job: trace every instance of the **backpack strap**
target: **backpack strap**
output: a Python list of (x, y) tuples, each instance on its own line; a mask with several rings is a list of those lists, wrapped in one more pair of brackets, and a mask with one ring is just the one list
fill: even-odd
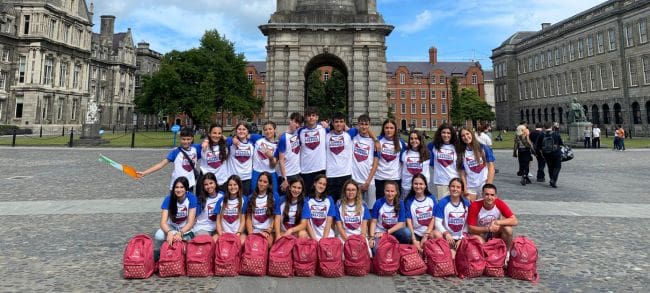
[(200, 171), (196, 169), (195, 165), (193, 161), (189, 156), (182, 148), (183, 147), (178, 147), (179, 150), (188, 161), (193, 171), (195, 176), (195, 179), (198, 183), (200, 176)]

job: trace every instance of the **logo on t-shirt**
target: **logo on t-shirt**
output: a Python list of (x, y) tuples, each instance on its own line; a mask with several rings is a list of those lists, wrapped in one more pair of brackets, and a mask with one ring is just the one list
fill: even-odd
[(264, 153), (268, 150), (267, 149), (273, 147), (263, 142), (261, 142), (257, 150), (258, 156), (259, 156), (261, 160), (267, 160), (268, 158), (266, 154)]
[(365, 144), (361, 142), (355, 142), (353, 151), (354, 155), (355, 158), (357, 162), (361, 162), (367, 160), (369, 156), (370, 152), (370, 146)]
[(320, 135), (318, 130), (309, 130), (305, 131), (305, 144), (309, 149), (313, 150), (317, 148), (319, 146), (320, 142)]
[(240, 163), (244, 163), (249, 160), (252, 155), (252, 146), (248, 145), (244, 146), (242, 146), (238, 147), (235, 151), (235, 157)]
[(176, 214), (176, 218), (174, 221), (175, 224), (180, 224), (184, 222), (187, 218), (188, 214), (188, 208), (185, 206), (178, 206), (177, 212)]
[(263, 207), (255, 207), (254, 214), (253, 216), (256, 221), (260, 223), (265, 223), (268, 219), (269, 218), (266, 213), (267, 209), (266, 206), (261, 206)]
[(381, 156), (385, 161), (390, 162), (396, 159), (397, 155), (395, 151), (395, 148), (393, 143), (383, 143), (381, 147)]
[(337, 155), (341, 153), (345, 148), (345, 144), (344, 137), (343, 135), (331, 135), (329, 141), (329, 147), (331, 152)]
[(436, 161), (444, 167), (447, 167), (453, 163), (454, 159), (454, 155), (452, 150), (442, 149), (436, 151)]
[(418, 223), (422, 226), (427, 226), (429, 225), (431, 221), (433, 216), (432, 213), (432, 207), (428, 206), (423, 206), (425, 207), (417, 207), (415, 211), (416, 219)]
[(208, 214), (208, 218), (213, 222), (217, 220), (217, 215), (215, 212), (214, 214), (215, 204), (208, 204), (207, 206)]
[(391, 212), (385, 212), (381, 215), (382, 219), (382, 227), (387, 230), (391, 228), (397, 224), (397, 214), (393, 211), (389, 211)]
[[(184, 155), (180, 154), (182, 157), (183, 155), (182, 163), (181, 165), (184, 170), (188, 172), (191, 172), (193, 168), (192, 167), (190, 163)], [(196, 155), (195, 155), (192, 153), (188, 153), (188, 157), (194, 162), (196, 162)]]
[(353, 212), (350, 213), (346, 212), (345, 213), (343, 217), (344, 224), (348, 229), (352, 230), (356, 230), (360, 228), (361, 224), (361, 217), (355, 213)]
[(310, 206), (311, 218), (312, 222), (316, 227), (320, 227), (325, 223), (327, 216), (327, 206), (323, 205), (319, 205), (313, 204), (315, 205)]
[(297, 135), (293, 135), (289, 140), (290, 143), (290, 147), (293, 153), (298, 154), (300, 150), (300, 143), (299, 138)]
[(414, 176), (415, 176), (421, 173), (423, 168), (421, 163), (419, 161), (419, 157), (406, 157), (406, 167), (408, 172)]
[(461, 232), (465, 223), (465, 217), (466, 213), (464, 212), (450, 212), (448, 218), (448, 227), (454, 232)]
[(481, 226), (485, 227), (490, 225), (491, 223), (492, 222), (496, 220), (496, 218), (495, 216), (490, 214), (482, 218), (480, 218), (478, 222), (479, 226)]
[(219, 156), (219, 152), (214, 152), (208, 151), (206, 154), (206, 161), (208, 166), (212, 168), (219, 168), (222, 164), (222, 162)]
[(475, 160), (474, 156), (467, 156), (465, 159), (467, 165), (471, 171), (475, 173), (479, 173), (484, 169), (485, 165), (482, 161), (482, 157), (480, 160), (480, 162), (476, 160)]
[(235, 205), (231, 206), (229, 205), (223, 212), (223, 218), (227, 223), (232, 224), (236, 222), (239, 218), (238, 210), (237, 209)]

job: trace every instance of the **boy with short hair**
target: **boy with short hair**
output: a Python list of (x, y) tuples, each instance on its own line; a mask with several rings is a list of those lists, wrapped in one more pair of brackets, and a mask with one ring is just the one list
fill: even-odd
[[(301, 171), (300, 166), (300, 150), (301, 146), (298, 134), (298, 130), (301, 126), (304, 120), (303, 116), (300, 113), (292, 112), (289, 117), (288, 130), (279, 137), (278, 146), (275, 152), (274, 156), (278, 158), (279, 162), (280, 174), (281, 175), (279, 179), (280, 187), (279, 189), (282, 194), (288, 193), (288, 184), (289, 180), (300, 175)], [(309, 190), (312, 186), (305, 186), (305, 189)]]
[(346, 132), (346, 118), (343, 113), (337, 112), (332, 116), (332, 128), (326, 136), (326, 164), (327, 168), (326, 172), (328, 189), (329, 193), (336, 203), (340, 199), (343, 185), (343, 183), (351, 178), (352, 170), (352, 165), (353, 150), (352, 137), (357, 135), (357, 129), (353, 128)]
[(368, 192), (371, 186), (374, 182), (374, 175), (377, 170), (379, 159), (375, 154), (375, 145), (377, 141), (376, 138), (371, 129), (371, 120), (368, 114), (361, 114), (357, 120), (357, 125), (358, 133), (352, 137), (353, 150), (352, 179), (359, 184), (360, 188), (364, 195), (364, 201), (371, 206), (374, 205), (375, 199), (375, 195)]
[(326, 138), (327, 130), (319, 124), (319, 116), (316, 107), (308, 107), (305, 113), (305, 126), (298, 131), (298, 135), (301, 143), (300, 154), (300, 165), (301, 175), (304, 181), (306, 190), (311, 189), (315, 177), (320, 174), (325, 174), (326, 166)]

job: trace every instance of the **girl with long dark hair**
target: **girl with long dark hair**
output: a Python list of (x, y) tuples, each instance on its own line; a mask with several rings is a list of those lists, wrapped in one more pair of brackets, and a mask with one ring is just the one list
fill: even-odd
[(431, 153), (430, 160), (430, 168), (432, 169), (431, 182), (431, 188), (436, 187), (431, 192), (435, 192), (437, 199), (441, 199), (445, 195), (449, 194), (448, 185), (451, 179), (459, 176), (457, 168), (457, 157), (456, 148), (457, 138), (455, 130), (450, 125), (445, 123), (438, 128), (435, 134), (434, 139), (427, 147)]
[(252, 194), (248, 197), (248, 201), (246, 209), (246, 229), (249, 235), (254, 233), (258, 233), (266, 237), (269, 243), (269, 246), (272, 245), (274, 239), (273, 234), (274, 212), (275, 206), (279, 199), (277, 193), (273, 193), (272, 178), (271, 174), (267, 172), (262, 172), (258, 178), (257, 185)]
[(429, 164), (429, 153), (424, 144), (424, 136), (418, 131), (411, 131), (409, 136), (406, 150), (401, 154), (400, 161), (402, 162), (401, 175), (401, 199), (403, 200), (410, 192), (412, 180), (416, 175), (421, 174), (428, 178), (429, 174), (428, 166)]
[(375, 176), (376, 200), (378, 200), (384, 196), (384, 183), (387, 181), (395, 181), (399, 184), (401, 176), (400, 154), (406, 149), (406, 145), (397, 132), (397, 125), (395, 121), (391, 119), (388, 119), (383, 122), (381, 134), (378, 138), (380, 149), (377, 150), (379, 157), (378, 167)]
[(200, 206), (198, 206), (196, 197), (193, 193), (189, 191), (189, 183), (187, 178), (183, 177), (177, 177), (172, 184), (172, 189), (169, 194), (164, 200), (161, 206), (161, 210), (160, 227), (155, 234), (155, 247), (157, 251), (165, 240), (171, 245), (175, 241), (189, 240), (193, 237), (193, 233), (190, 233), (194, 225), (197, 212), (200, 213)]
[(420, 250), (422, 250), (422, 244), (428, 239), (434, 238), (434, 211), (437, 201), (428, 189), (427, 178), (422, 174), (413, 176), (411, 189), (409, 195), (407, 196), (405, 208), (406, 216), (406, 224), (411, 232), (411, 239), (413, 244)]
[(219, 188), (216, 177), (213, 173), (208, 173), (203, 175), (199, 183), (197, 200), (201, 212), (196, 217), (196, 223), (193, 228), (193, 230), (196, 235), (205, 234), (214, 235), (216, 231), (216, 223), (220, 208), (219, 203), (224, 197), (223, 193), (218, 190)]
[(217, 183), (220, 188), (220, 190), (225, 192), (226, 188), (226, 181), (229, 175), (227, 164), (228, 152), (228, 148), (226, 139), (223, 135), (223, 129), (221, 125), (217, 124), (212, 124), (209, 129), (207, 139), (207, 144), (202, 144), (201, 153), (200, 167), (203, 174), (211, 173), (215, 175)]
[(301, 177), (291, 178), (289, 182), (289, 191), (285, 199), (280, 203), (275, 211), (275, 228), (276, 240), (283, 236), (293, 235), (302, 238), (307, 238), (309, 235), (306, 229), (309, 219), (311, 218), (309, 206), (305, 201), (305, 191), (303, 179)]
[(323, 173), (314, 177), (314, 182), (308, 194), (309, 195), (305, 202), (310, 210), (310, 215), (309, 224), (307, 230), (311, 238), (318, 241), (322, 238), (335, 237), (333, 226), (332, 226), (337, 214), (334, 200), (327, 193), (327, 178)]
[(494, 158), (492, 150), (489, 146), (479, 143), (473, 131), (464, 126), (460, 131), (460, 139), (457, 150), (458, 158), (457, 163), (460, 177), (466, 187), (463, 195), (471, 202), (476, 200), (478, 195), (484, 184), (488, 183), (492, 183), (495, 173)]
[(221, 202), (221, 211), (218, 216), (216, 225), (217, 235), (220, 236), (226, 233), (237, 234), (240, 238), (241, 243), (243, 244), (246, 238), (245, 229), (245, 214), (244, 212), (246, 204), (241, 180), (238, 175), (231, 175), (226, 182), (226, 188), (227, 190)]

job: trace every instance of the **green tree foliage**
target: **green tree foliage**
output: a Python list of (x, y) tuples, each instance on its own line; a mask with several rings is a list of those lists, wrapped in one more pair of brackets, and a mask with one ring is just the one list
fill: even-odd
[(458, 81), (456, 77), (453, 77), (450, 82), (451, 88), (451, 94), (452, 98), (450, 110), (449, 112), (451, 121), (454, 126), (458, 126), (463, 125), (465, 119), (464, 116), (463, 106), (464, 104), (459, 93), (458, 88)]
[(321, 119), (331, 118), (334, 113), (338, 112), (347, 113), (347, 81), (345, 76), (341, 71), (334, 69), (329, 79), (325, 82), (321, 80), (321, 75), (320, 70), (316, 70), (310, 74), (308, 78), (307, 97), (308, 105), (313, 106), (317, 108)]
[(481, 99), (476, 89), (472, 88), (463, 88), (460, 93), (460, 98), (463, 103), (463, 120), (471, 120), (475, 126), (478, 121), (492, 121), (495, 119), (495, 115), (492, 111), (492, 107), (485, 101)]
[(235, 53), (233, 44), (222, 36), (215, 30), (210, 30), (205, 32), (200, 42), (200, 46), (186, 51), (171, 51), (163, 57), (159, 71), (150, 77), (143, 79), (143, 93), (136, 98), (136, 106), (138, 111), (151, 114), (171, 113), (184, 113), (190, 117), (195, 124), (207, 125), (217, 110), (221, 110), (245, 117), (251, 117), (260, 111), (263, 105), (263, 101), (253, 96), (253, 82), (248, 80), (245, 68), (247, 63), (243, 55)]

